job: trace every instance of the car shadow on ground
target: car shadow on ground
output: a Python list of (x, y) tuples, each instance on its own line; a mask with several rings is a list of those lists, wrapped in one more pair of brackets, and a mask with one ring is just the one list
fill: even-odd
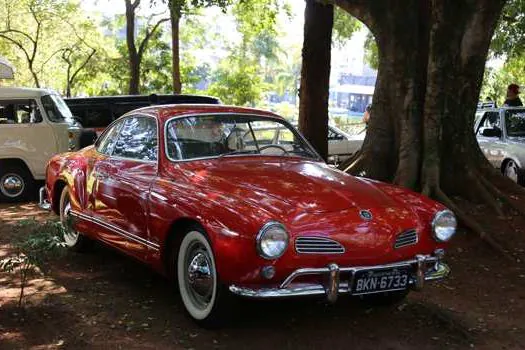
[[(183, 348), (206, 349), (228, 348), (243, 349), (294, 348), (309, 349), (445, 349), (496, 348), (492, 342), (510, 344), (510, 348), (521, 349), (520, 327), (514, 329), (516, 322), (502, 323), (521, 309), (503, 311), (503, 318), (495, 318), (501, 329), (495, 331), (484, 322), (481, 327), (477, 320), (479, 315), (495, 313), (508, 303), (504, 296), (495, 298), (486, 282), (487, 269), (504, 272), (494, 276), (494, 284), (509, 288), (519, 289), (521, 284), (509, 280), (505, 270), (497, 260), (487, 258), (486, 265), (468, 264), (472, 256), (485, 256), (477, 252), (470, 255), (463, 251), (450, 257), (454, 273), (447, 285), (430, 285), (421, 293), (411, 293), (405, 302), (389, 307), (372, 307), (354, 298), (342, 297), (334, 306), (317, 299), (266, 301), (253, 301), (239, 300), (239, 306), (232, 310), (232, 319), (220, 329), (206, 330), (199, 327), (186, 316), (176, 290), (169, 281), (138, 262), (100, 244), (95, 244), (92, 250), (82, 254), (69, 252), (63, 256), (49, 261), (43, 269), (45, 277), (34, 278), (31, 283), (36, 292), (28, 298), (25, 312), (16, 308), (16, 278), (0, 273), (0, 349), (34, 347), (80, 349), (84, 348), (163, 349)], [(0, 207), (0, 246), (6, 247), (9, 242), (20, 211), (36, 216), (38, 220), (57, 219), (37, 210), (34, 204), (16, 206), (5, 205)], [(48, 293), (40, 287), (45, 283), (56, 293)], [(516, 270), (513, 275), (520, 275), (522, 270)]]
[(166, 348), (176, 345), (186, 348), (266, 348), (270, 347), (287, 348), (347, 348), (352, 344), (365, 348), (405, 349), (410, 348), (441, 349), (445, 347), (452, 349), (466, 349), (476, 342), (476, 335), (461, 318), (433, 303), (410, 296), (404, 303), (388, 307), (371, 307), (353, 298), (341, 298), (336, 305), (328, 305), (320, 299), (265, 301), (254, 301), (240, 300), (230, 320), (221, 329), (207, 330), (200, 328), (185, 315), (176, 290), (168, 280), (129, 258), (97, 244), (91, 252), (82, 254), (70, 253), (50, 268), (50, 277), (59, 285), (63, 286), (67, 293), (49, 298), (60, 304), (69, 299), (74, 318), (67, 325), (77, 333), (82, 333), (90, 346), (108, 347), (117, 344), (133, 348), (155, 347)]

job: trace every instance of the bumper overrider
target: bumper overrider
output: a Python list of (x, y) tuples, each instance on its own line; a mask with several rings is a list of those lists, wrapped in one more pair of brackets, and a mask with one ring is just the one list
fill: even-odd
[[(242, 287), (235, 285), (230, 285), (229, 289), (232, 293), (243, 297), (264, 299), (273, 298), (306, 296), (325, 295), (329, 302), (335, 302), (339, 294), (352, 295), (352, 287), (354, 278), (357, 272), (401, 268), (408, 268), (413, 272), (409, 274), (408, 287), (414, 290), (421, 290), (424, 286), (426, 282), (442, 280), (447, 277), (450, 272), (449, 266), (441, 261), (444, 252), (440, 249), (435, 251), (434, 255), (418, 255), (413, 259), (389, 264), (381, 265), (346, 267), (342, 267), (334, 263), (322, 268), (305, 268), (297, 269), (284, 280), (279, 287), (273, 288), (262, 288), (258, 289)], [(294, 283), (295, 280), (303, 276), (315, 276), (324, 277), (326, 281), (324, 284), (318, 283)], [(392, 289), (390, 290), (382, 290), (381, 292), (395, 291), (401, 289)], [(348, 278), (340, 278), (341, 274), (348, 275)]]
[(44, 210), (51, 210), (51, 205), (47, 197), (47, 193), (45, 187), (41, 187), (39, 190), (39, 207)]

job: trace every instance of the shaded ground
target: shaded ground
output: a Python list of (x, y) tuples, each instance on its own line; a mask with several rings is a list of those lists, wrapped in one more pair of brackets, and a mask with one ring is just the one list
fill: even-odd
[[(16, 310), (17, 284), (12, 275), (0, 274), (0, 349), (23, 348), (46, 349), (64, 348), (157, 349), (224, 349), (228, 348), (273, 349), (471, 349), (525, 349), (525, 270), (522, 262), (510, 263), (499, 257), (478, 240), (461, 233), (447, 255), (454, 274), (445, 283), (429, 286), (423, 293), (411, 293), (406, 302), (395, 307), (371, 308), (348, 298), (331, 307), (314, 300), (261, 303), (243, 303), (243, 313), (232, 324), (221, 330), (209, 331), (198, 328), (184, 315), (182, 306), (175, 291), (166, 281), (138, 263), (99, 245), (89, 254), (68, 254), (41, 267), (45, 275), (31, 279), (26, 311)], [(49, 218), (32, 204), (14, 206), (0, 205), (0, 257), (8, 253), (9, 243), (18, 233), (12, 227), (24, 215), (43, 220)], [(517, 256), (524, 256), (523, 231), (525, 220), (516, 218), (504, 218), (510, 226), (501, 218), (492, 224), (500, 239), (505, 238)], [(489, 224), (491, 217), (481, 212), (475, 214)]]

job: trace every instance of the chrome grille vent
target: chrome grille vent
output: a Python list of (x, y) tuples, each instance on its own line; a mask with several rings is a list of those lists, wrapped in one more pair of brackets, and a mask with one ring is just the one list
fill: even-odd
[(339, 243), (333, 240), (325, 238), (319, 237), (300, 237), (295, 240), (295, 248), (297, 253), (306, 254), (343, 254), (345, 251), (344, 247)]
[(407, 246), (415, 244), (418, 242), (418, 237), (417, 233), (415, 229), (411, 229), (413, 230), (409, 230), (402, 233), (397, 236), (394, 244), (394, 248), (398, 249)]

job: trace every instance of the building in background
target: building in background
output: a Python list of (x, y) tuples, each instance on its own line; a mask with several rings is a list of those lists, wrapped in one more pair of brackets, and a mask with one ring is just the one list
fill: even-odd
[(369, 67), (365, 61), (365, 41), (369, 30), (365, 28), (354, 34), (352, 38), (347, 44), (342, 47), (337, 47), (333, 49), (332, 58), (332, 67), (330, 81), (330, 105), (331, 109), (341, 112), (345, 111), (349, 115), (356, 115), (361, 116), (364, 112), (367, 105), (371, 104), (377, 77), (377, 71)]

